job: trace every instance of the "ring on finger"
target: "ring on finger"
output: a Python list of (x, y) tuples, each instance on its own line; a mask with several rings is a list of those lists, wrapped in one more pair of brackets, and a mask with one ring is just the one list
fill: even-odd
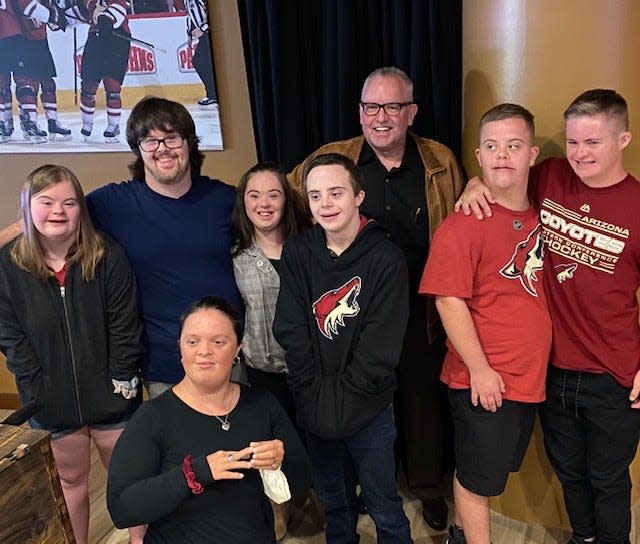
[(234, 457), (232, 453), (228, 453), (227, 456), (227, 462), (230, 463), (234, 462)]

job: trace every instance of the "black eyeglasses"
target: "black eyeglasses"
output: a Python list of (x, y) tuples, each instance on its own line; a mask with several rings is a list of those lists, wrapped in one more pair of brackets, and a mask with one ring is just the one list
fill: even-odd
[(364, 114), (368, 116), (376, 116), (382, 108), (386, 114), (390, 116), (396, 116), (400, 114), (402, 108), (414, 104), (413, 102), (393, 102), (382, 104), (371, 102), (360, 102), (360, 105)]
[(160, 147), (160, 143), (164, 143), (165, 147), (169, 149), (173, 149), (182, 148), (184, 141), (184, 137), (174, 134), (161, 139), (155, 138), (142, 138), (138, 140), (138, 144), (141, 150), (148, 152), (154, 152)]

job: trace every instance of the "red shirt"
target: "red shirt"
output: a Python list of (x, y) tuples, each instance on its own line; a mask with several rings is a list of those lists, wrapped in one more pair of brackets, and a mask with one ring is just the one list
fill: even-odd
[[(524, 212), (514, 212), (494, 204), (492, 219), (479, 222), (474, 216), (467, 217), (460, 213), (450, 215), (436, 231), (419, 288), (420, 293), (464, 298), (468, 307), (479, 339), (490, 366), (501, 375), (506, 387), (504, 398), (522, 402), (542, 402), (545, 398), (545, 377), (551, 343), (551, 324), (546, 303), (541, 269), (543, 262), (543, 245), (540, 227), (535, 209), (531, 208)], [(450, 388), (461, 389), (470, 388), (469, 369), (448, 340), (448, 351), (440, 377)]]
[(19, 22), (12, 9), (12, 4), (3, 3), (4, 8), (0, 8), (0, 39), (2, 39), (22, 34), (21, 33)]
[[(6, 0), (13, 3), (13, 7), (14, 11), (18, 17), (22, 35), (29, 40), (39, 41), (47, 39), (47, 22), (50, 15), (48, 12), (50, 10), (41, 2), (34, 2), (31, 0)], [(38, 8), (38, 16), (40, 20), (33, 18), (36, 8)]]
[(545, 236), (545, 284), (553, 326), (552, 363), (562, 369), (611, 374), (623, 387), (631, 387), (635, 375), (640, 369), (640, 331), (636, 293), (640, 285), (640, 183), (630, 175), (613, 186), (602, 188), (592, 188), (584, 184), (574, 172), (566, 159), (548, 159), (530, 171), (532, 196), (538, 205)]

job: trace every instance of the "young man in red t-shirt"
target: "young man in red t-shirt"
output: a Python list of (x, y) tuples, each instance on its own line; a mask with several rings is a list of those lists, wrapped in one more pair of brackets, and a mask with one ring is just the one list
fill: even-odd
[(518, 471), (529, 442), (538, 405), (545, 397), (545, 376), (551, 341), (551, 324), (542, 283), (543, 249), (542, 231), (538, 216), (527, 195), (528, 170), (534, 163), (540, 150), (533, 145), (534, 133), (533, 115), (522, 106), (502, 103), (488, 111), (480, 121), (480, 144), (476, 153), (485, 181), (496, 197), (493, 206), (495, 221), (479, 223), (473, 218), (462, 215), (449, 216), (435, 233), (419, 292), (436, 296), (436, 304), (448, 337), (448, 351), (440, 378), (448, 385), (455, 430), (456, 472), (454, 479), (454, 495), (456, 506), (456, 526), (450, 528), (449, 543), (490, 544), (489, 497), (502, 494), (510, 471)]
[[(547, 401), (540, 412), (547, 453), (562, 486), (573, 534), (568, 544), (629, 544), (631, 487), (629, 467), (635, 457), (640, 437), (640, 329), (636, 294), (640, 284), (640, 184), (623, 166), (623, 151), (630, 142), (627, 102), (614, 90), (595, 89), (584, 92), (571, 103), (564, 114), (566, 122), (566, 159), (548, 159), (531, 170), (529, 191), (540, 212), (546, 245), (545, 284), (553, 326), (553, 343), (547, 382)], [(472, 209), (478, 218), (489, 211), (485, 197), (492, 199), (490, 192), (477, 178), (470, 182), (456, 208)]]

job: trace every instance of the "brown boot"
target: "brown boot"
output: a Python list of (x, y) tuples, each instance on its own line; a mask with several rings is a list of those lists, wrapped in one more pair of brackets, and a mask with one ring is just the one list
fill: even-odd
[(277, 504), (270, 500), (274, 517), (274, 529), (276, 541), (280, 541), (287, 535), (287, 527), (290, 515), (290, 502), (286, 502), (282, 504)]

